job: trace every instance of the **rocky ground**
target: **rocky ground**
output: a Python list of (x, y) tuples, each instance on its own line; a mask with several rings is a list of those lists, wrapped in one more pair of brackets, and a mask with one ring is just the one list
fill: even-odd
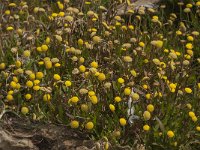
[(5, 119), (1, 120), (0, 129), (0, 150), (51, 150), (49, 149), (56, 150), (82, 150), (95, 149), (95, 143), (83, 134), (68, 128), (68, 127), (61, 125), (50, 124), (31, 122), (26, 119), (13, 117), (5, 117), (3, 118)]
[[(49, 149), (56, 150), (85, 150), (98, 149), (99, 145), (102, 150), (102, 141), (95, 142), (87, 137), (84, 133), (70, 129), (63, 125), (57, 125), (49, 123), (48, 124), (35, 122), (32, 122), (26, 119), (14, 116), (5, 116), (0, 119), (0, 150), (51, 150)], [(135, 7), (143, 5), (149, 5), (157, 3), (160, 0), (140, 0), (135, 2)], [(129, 149), (133, 149), (129, 147), (114, 146), (114, 147), (110, 145), (111, 149), (118, 149), (122, 150)], [(124, 9), (124, 5), (119, 7), (119, 11), (122, 11)], [(135, 149), (144, 150), (143, 145)]]

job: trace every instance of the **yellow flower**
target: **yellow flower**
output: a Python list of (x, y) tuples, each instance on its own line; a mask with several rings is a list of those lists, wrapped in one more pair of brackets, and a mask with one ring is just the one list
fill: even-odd
[(65, 13), (63, 12), (59, 12), (58, 16), (60, 17), (64, 17)]
[(135, 77), (137, 77), (137, 72), (133, 69), (132, 71), (131, 69), (131, 74)]
[(89, 97), (91, 101), (93, 104), (97, 104), (98, 100), (97, 96), (93, 95), (94, 96)]
[(81, 111), (85, 112), (89, 111), (87, 110), (89, 109), (87, 104), (82, 104), (81, 107)]
[(9, 101), (13, 101), (13, 99), (14, 99), (12, 95), (8, 94), (6, 97), (7, 100)]
[(167, 132), (168, 137), (170, 138), (174, 137), (174, 132), (170, 130)]
[(90, 66), (94, 68), (98, 68), (98, 62), (93, 61), (93, 62), (90, 63)]
[(51, 40), (50, 37), (47, 37), (45, 41), (46, 44), (49, 44)]
[(198, 88), (199, 90), (200, 88), (200, 83), (197, 84)]
[(176, 30), (176, 35), (182, 35), (182, 33), (179, 29), (177, 32)]
[(75, 120), (71, 121), (70, 124), (71, 128), (78, 128), (79, 126), (79, 122)]
[(159, 63), (161, 63), (159, 59), (155, 58), (156, 59), (153, 59), (154, 64), (159, 65), (161, 64)]
[(115, 106), (112, 104), (110, 104), (109, 107), (112, 112), (116, 111), (115, 110)]
[(17, 83), (13, 81), (11, 81), (10, 86), (11, 87), (15, 89), (17, 87)]
[(40, 90), (40, 86), (36, 85), (34, 87), (33, 85), (33, 90), (37, 91)]
[(77, 96), (73, 96), (70, 100), (70, 102), (75, 103), (76, 103), (80, 100), (79, 99)]
[(7, 31), (11, 31), (15, 29), (14, 28), (10, 26), (6, 28)]
[(149, 112), (153, 112), (154, 110), (154, 106), (151, 104), (150, 103), (147, 107), (147, 109)]
[(187, 49), (193, 49), (193, 47), (192, 43), (187, 43), (186, 46)]
[(5, 13), (6, 15), (10, 15), (11, 11), (10, 13), (10, 10), (6, 10)]
[(186, 14), (187, 13), (191, 12), (191, 9), (190, 8), (186, 8), (183, 10)]
[(121, 97), (117, 96), (114, 98), (115, 103), (116, 102), (120, 102), (121, 101)]
[(53, 78), (55, 79), (53, 80), (59, 81), (61, 79), (60, 75), (56, 74), (54, 74)]
[(171, 83), (169, 84), (170, 90), (171, 92), (175, 92), (176, 88), (177, 85), (173, 83)]
[(195, 113), (191, 111), (188, 113), (191, 118), (195, 116)]
[(21, 108), (21, 113), (25, 115), (29, 113), (29, 111), (28, 107), (25, 107), (25, 106)]
[(65, 86), (69, 87), (70, 86), (72, 85), (71, 81), (67, 80), (66, 82), (65, 80)]
[(134, 26), (133, 25), (129, 25), (128, 27), (130, 30), (134, 30)]
[(193, 5), (189, 3), (185, 6), (188, 8), (192, 8), (193, 6)]
[(122, 78), (118, 78), (118, 83), (123, 84), (124, 83), (124, 79)]
[(12, 95), (14, 92), (15, 91), (12, 90), (8, 91), (8, 95)]
[(119, 121), (121, 126), (125, 126), (127, 123), (126, 119), (124, 118), (120, 118)]
[(190, 88), (185, 88), (185, 92), (190, 94), (191, 92), (192, 94), (192, 89)]
[(135, 93), (131, 94), (132, 99), (136, 101), (139, 100), (140, 96), (138, 95), (140, 94)]
[(33, 86), (33, 82), (29, 80), (29, 81), (26, 82), (26, 86), (30, 88)]
[(93, 91), (89, 91), (88, 94), (90, 96), (94, 96), (95, 94), (95, 92)]
[(31, 94), (26, 94), (25, 97), (26, 100), (30, 100), (32, 98)]
[(149, 120), (151, 117), (151, 115), (149, 111), (145, 111), (143, 114), (143, 116), (145, 120)]
[(6, 69), (4, 68), (6, 67), (5, 63), (0, 63), (0, 70)]
[(40, 82), (40, 80), (35, 80), (33, 81), (34, 85), (38, 85)]
[(52, 67), (52, 62), (50, 61), (45, 61), (45, 65), (46, 69), (51, 69)]
[(98, 78), (100, 81), (104, 81), (106, 78), (105, 74), (103, 73), (99, 73)]
[(81, 72), (85, 72), (86, 70), (85, 66), (83, 65), (79, 66), (80, 73)]
[(155, 46), (158, 48), (162, 48), (163, 46), (163, 41), (157, 40)]
[(42, 48), (41, 47), (37, 47), (36, 49), (38, 52), (42, 52)]
[(197, 126), (196, 129), (198, 131), (200, 131), (200, 126)]
[(45, 75), (41, 72), (37, 72), (36, 75), (37, 80), (38, 79), (42, 79), (44, 76)]
[(131, 93), (131, 89), (129, 87), (124, 89), (124, 94), (126, 95), (130, 95)]
[(15, 63), (15, 66), (18, 68), (20, 68), (22, 64), (21, 61), (17, 60)]
[(92, 39), (94, 43), (99, 43), (103, 40), (98, 36), (94, 36)]
[(193, 116), (192, 119), (192, 121), (196, 122), (198, 119), (196, 116)]
[(186, 108), (191, 109), (192, 107), (193, 106), (189, 103), (185, 105), (188, 107)]
[(139, 42), (139, 46), (142, 47), (146, 46), (145, 45), (144, 42)]
[(33, 73), (32, 72), (29, 76), (30, 81), (31, 80), (35, 80), (35, 74)]
[(78, 45), (81, 46), (84, 44), (84, 41), (81, 39), (78, 40)]
[(123, 60), (128, 63), (132, 62), (132, 58), (129, 56), (125, 56), (124, 55)]
[(89, 130), (93, 129), (94, 125), (93, 122), (87, 122), (85, 126), (85, 128)]
[(64, 9), (64, 5), (59, 1), (57, 3), (60, 10), (63, 10)]
[(150, 129), (149, 125), (144, 125), (143, 128), (144, 131), (149, 131)]
[(43, 97), (43, 101), (47, 102), (51, 100), (51, 95), (49, 94), (44, 94)]
[(9, 6), (11, 7), (15, 7), (18, 6), (14, 3), (10, 3)]
[(42, 45), (41, 48), (42, 51), (45, 52), (48, 50), (48, 46), (46, 45)]
[(145, 95), (146, 99), (150, 99), (151, 98), (151, 94), (148, 93)]
[(144, 84), (143, 87), (145, 90), (148, 89), (148, 85)]
[(30, 51), (29, 50), (25, 50), (23, 53), (23, 56), (26, 57), (30, 57)]
[(191, 36), (188, 36), (187, 39), (189, 41), (193, 41), (195, 39)]

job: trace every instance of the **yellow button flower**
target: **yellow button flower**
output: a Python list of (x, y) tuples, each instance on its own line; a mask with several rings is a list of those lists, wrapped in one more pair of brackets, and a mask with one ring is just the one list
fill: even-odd
[(115, 110), (115, 106), (112, 104), (110, 104), (109, 107), (112, 112), (116, 111)]
[(25, 115), (29, 113), (29, 111), (28, 107), (25, 107), (25, 106), (21, 108), (21, 113)]
[(14, 99), (12, 95), (8, 94), (6, 97), (6, 98), (8, 101), (12, 101)]
[(89, 108), (87, 104), (82, 104), (81, 107), (81, 111), (86, 112), (87, 112)]
[(121, 97), (117, 96), (114, 98), (115, 103), (116, 102), (120, 102), (121, 101)]
[(167, 132), (168, 137), (170, 138), (174, 137), (174, 132), (170, 130)]
[(77, 103), (79, 100), (80, 99), (76, 96), (74, 96), (69, 100), (73, 103)]
[(122, 78), (118, 78), (117, 82), (118, 80), (118, 83), (123, 84), (124, 83), (124, 79)]
[(45, 52), (48, 50), (48, 46), (46, 45), (42, 45), (41, 48), (42, 51)]
[(45, 75), (41, 72), (37, 72), (36, 75), (37, 80), (38, 79), (42, 79), (44, 76)]
[(73, 122), (72, 120), (70, 124), (71, 128), (78, 128), (79, 126), (79, 122), (75, 120), (73, 120)]
[(84, 65), (80, 65), (82, 66), (79, 66), (79, 71), (83, 73), (84, 72), (86, 71), (86, 67)]
[(150, 103), (147, 107), (147, 109), (149, 112), (153, 112), (154, 110), (154, 106), (151, 104)]
[(192, 89), (190, 88), (185, 88), (185, 92), (189, 94), (192, 93)]
[(149, 131), (150, 129), (149, 125), (144, 125), (143, 128), (144, 131)]
[(65, 80), (65, 86), (70, 87), (72, 85), (71, 81), (67, 80), (66, 82)]
[(47, 94), (43, 95), (43, 101), (47, 101), (46, 102), (51, 100), (51, 95), (50, 94)]
[(198, 131), (200, 131), (200, 126), (197, 126), (196, 129)]
[(56, 74), (54, 74), (53, 78), (55, 79), (53, 80), (59, 81), (61, 79), (60, 75)]
[(94, 125), (93, 122), (88, 122), (87, 124), (86, 122), (85, 128), (89, 130), (93, 129)]
[(30, 88), (33, 86), (33, 82), (29, 80), (29, 81), (26, 82), (26, 86)]
[(93, 61), (93, 62), (90, 63), (90, 66), (94, 68), (98, 68), (98, 62)]
[(98, 103), (98, 99), (97, 96), (94, 95), (90, 97), (90, 99), (93, 104), (97, 104)]
[(33, 85), (33, 90), (37, 91), (40, 90), (40, 86), (36, 85), (34, 87)]
[(98, 79), (101, 81), (104, 81), (106, 78), (105, 74), (103, 73), (99, 73)]
[(145, 120), (149, 120), (151, 117), (151, 115), (149, 111), (145, 111), (143, 114), (143, 116)]
[(125, 126), (127, 123), (126, 119), (124, 118), (120, 118), (119, 121), (121, 126)]
[(25, 97), (26, 100), (30, 100), (32, 98), (31, 94), (26, 94)]
[(125, 96), (126, 95), (130, 95), (131, 93), (131, 89), (129, 88), (125, 88), (124, 91)]
[(132, 93), (131, 96), (132, 99), (136, 101), (139, 100), (140, 97), (139, 94), (135, 93)]
[(192, 119), (193, 122), (195, 122), (199, 119), (195, 116), (193, 116)]

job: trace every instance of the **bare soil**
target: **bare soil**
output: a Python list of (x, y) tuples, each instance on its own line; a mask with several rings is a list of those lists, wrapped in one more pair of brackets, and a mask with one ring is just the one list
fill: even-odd
[(80, 132), (79, 132), (63, 125), (57, 125), (49, 123), (43, 123), (43, 124), (35, 122), (32, 122), (27, 119), (12, 117), (4, 117), (4, 118), (0, 123), (0, 150), (85, 150), (94, 149), (95, 147), (94, 141), (89, 139), (86, 135), (88, 135)]

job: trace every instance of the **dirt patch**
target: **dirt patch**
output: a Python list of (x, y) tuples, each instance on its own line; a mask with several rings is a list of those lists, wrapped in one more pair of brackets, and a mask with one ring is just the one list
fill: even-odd
[(95, 143), (86, 136), (87, 134), (71, 129), (70, 128), (63, 125), (57, 125), (49, 123), (44, 123), (44, 124), (28, 121), (30, 120), (19, 118), (8, 118), (1, 121), (0, 129), (0, 150), (83, 150), (94, 149), (95, 147)]

